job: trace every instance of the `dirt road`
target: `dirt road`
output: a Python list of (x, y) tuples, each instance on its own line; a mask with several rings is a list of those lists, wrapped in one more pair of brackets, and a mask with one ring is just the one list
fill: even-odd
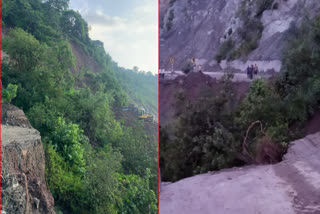
[(175, 183), (162, 185), (160, 196), (160, 214), (257, 214), (320, 214), (320, 132), (292, 143), (282, 162), (274, 165), (252, 166), (223, 170), (219, 172), (203, 174), (182, 180)]
[[(234, 73), (234, 78), (233, 76), (232, 82), (250, 82), (253, 80), (263, 78), (270, 78), (271, 76), (272, 75), (264, 74), (259, 74), (253, 77), (255, 78), (251, 79), (248, 78), (246, 73)], [(164, 79), (167, 80), (172, 80), (178, 77), (179, 76), (187, 76), (181, 71), (173, 71), (175, 72), (167, 71), (160, 71), (161, 74), (164, 74)], [(207, 75), (214, 79), (218, 80), (222, 78), (225, 73), (222, 71), (218, 72), (203, 72), (203, 74)]]

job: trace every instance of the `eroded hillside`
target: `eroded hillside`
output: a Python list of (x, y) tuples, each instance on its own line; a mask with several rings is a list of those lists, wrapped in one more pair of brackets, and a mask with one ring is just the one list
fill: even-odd
[(160, 19), (161, 23), (160, 40), (160, 68), (167, 70), (170, 68), (170, 58), (174, 56), (175, 60), (174, 66), (176, 71), (181, 69), (186, 60), (195, 57), (197, 60), (197, 64), (202, 65), (206, 71), (215, 71), (223, 69), (227, 67), (233, 67), (237, 69), (244, 70), (248, 64), (256, 63), (263, 70), (273, 69), (278, 72), (281, 67), (281, 61), (286, 41), (302, 23), (304, 19), (310, 19), (319, 13), (320, 6), (317, 0), (261, 0), (257, 1), (245, 0), (206, 0), (200, 1), (190, 0), (186, 1), (178, 0), (160, 1)]

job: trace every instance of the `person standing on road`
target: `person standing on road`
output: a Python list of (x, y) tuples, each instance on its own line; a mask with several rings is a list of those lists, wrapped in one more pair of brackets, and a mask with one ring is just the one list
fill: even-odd
[(248, 66), (247, 69), (247, 75), (249, 79), (252, 79), (253, 77), (253, 71), (252, 66)]
[(192, 58), (192, 71), (195, 72), (196, 72), (196, 62), (195, 58)]
[(257, 75), (259, 71), (258, 68), (257, 64), (255, 64), (254, 69), (254, 74)]

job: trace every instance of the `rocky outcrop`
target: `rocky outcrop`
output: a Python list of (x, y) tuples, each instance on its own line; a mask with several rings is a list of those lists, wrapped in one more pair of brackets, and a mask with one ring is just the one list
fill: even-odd
[(45, 175), (45, 159), (43, 147), (40, 134), (37, 130), (33, 129), (24, 114), (23, 111), (9, 104), (5, 104), (0, 107), (2, 108), (1, 115), (1, 206), (2, 212), (9, 214), (13, 213), (36, 214), (54, 214), (53, 205), (54, 207), (54, 199), (46, 186)]
[(288, 152), (285, 156), (283, 161), (274, 165), (249, 166), (241, 168), (235, 168), (204, 174), (181, 180), (175, 183), (169, 184), (163, 184), (160, 194), (160, 214), (176, 214), (180, 213), (189, 214), (198, 213), (205, 214), (209, 214), (213, 213), (218, 214), (253, 214), (257, 213), (262, 214), (278, 213), (291, 214), (320, 214), (320, 132), (291, 143)]
[[(249, 64), (258, 64), (260, 70), (267, 71), (271, 69), (275, 71), (279, 71), (281, 67), (281, 60), (283, 52), (288, 36), (294, 28), (293, 26), (299, 26), (302, 20), (306, 17), (313, 17), (319, 13), (320, 7), (318, 0), (274, 0), (274, 9), (266, 10), (259, 19), (262, 23), (263, 27), (262, 35), (257, 48), (250, 53), (244, 61), (238, 60), (228, 62), (224, 61), (218, 64), (214, 59), (222, 43), (230, 38), (237, 40), (236, 32), (242, 27), (242, 22), (238, 15), (241, 5), (244, 0), (203, 0), (199, 1), (193, 0), (184, 1), (180, 0), (171, 0), (170, 3), (166, 0), (161, 0), (160, 3), (160, 69), (170, 70), (170, 57), (175, 57), (174, 70), (180, 70), (186, 60), (195, 57), (198, 64), (202, 66), (205, 71), (218, 71), (227, 67), (243, 70)], [(252, 5), (253, 0), (245, 0)]]

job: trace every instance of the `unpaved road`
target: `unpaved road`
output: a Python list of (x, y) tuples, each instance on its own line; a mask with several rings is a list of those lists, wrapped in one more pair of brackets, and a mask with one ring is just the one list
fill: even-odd
[[(167, 71), (160, 71), (161, 74), (164, 74), (164, 79), (167, 80), (172, 80), (178, 77), (179, 76), (187, 76), (181, 71), (173, 71), (175, 72)], [(248, 78), (246, 73), (234, 73), (234, 78), (233, 76), (232, 82), (251, 82), (252, 80)], [(203, 72), (203, 74), (207, 75), (214, 79), (220, 80), (224, 75), (225, 73), (221, 71), (222, 72)], [(255, 76), (254, 75), (253, 81), (254, 79), (269, 78), (271, 77), (271, 75), (265, 74), (259, 74)]]
[(160, 214), (268, 214), (320, 214), (320, 133), (318, 133), (292, 143), (283, 161), (275, 165), (251, 166), (240, 168), (235, 168), (213, 173), (204, 174), (181, 180), (175, 183), (162, 185), (160, 196)]

